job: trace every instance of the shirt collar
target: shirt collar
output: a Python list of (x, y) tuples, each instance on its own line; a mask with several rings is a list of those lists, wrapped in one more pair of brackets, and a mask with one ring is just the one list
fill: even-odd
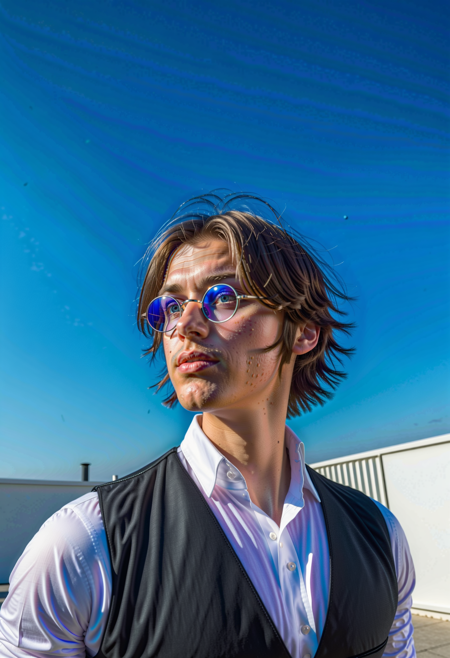
[[(223, 475), (230, 467), (230, 464), (207, 437), (200, 426), (202, 414), (195, 414), (190, 426), (180, 447), (186, 459), (200, 483), (206, 495), (210, 498), (216, 484), (232, 489), (241, 487), (246, 488), (245, 480), (241, 473), (233, 465), (231, 469), (237, 474), (233, 480), (224, 479)], [(287, 425), (285, 437), (291, 465), (291, 483), (286, 499), (286, 503), (290, 503), (300, 507), (304, 506), (303, 489), (309, 490), (319, 503), (320, 498), (305, 467), (305, 454), (304, 445), (292, 430)]]

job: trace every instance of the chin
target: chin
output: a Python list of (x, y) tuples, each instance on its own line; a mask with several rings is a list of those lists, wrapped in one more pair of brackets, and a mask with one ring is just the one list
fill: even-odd
[(181, 389), (176, 391), (178, 400), (183, 407), (188, 411), (200, 413), (205, 412), (212, 413), (235, 407), (238, 401), (242, 402), (245, 397), (236, 392), (234, 386), (231, 391), (226, 388), (215, 383), (197, 380), (195, 383), (191, 382)]
[(191, 380), (181, 387), (181, 390), (176, 390), (179, 403), (187, 410), (194, 412), (200, 412), (207, 411), (216, 406), (215, 402), (217, 401), (218, 388), (216, 384), (202, 380)]

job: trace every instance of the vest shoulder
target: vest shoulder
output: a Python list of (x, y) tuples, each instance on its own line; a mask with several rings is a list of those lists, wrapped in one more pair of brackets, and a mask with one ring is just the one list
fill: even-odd
[(109, 481), (96, 486), (91, 490), (94, 492), (98, 492), (106, 487), (113, 488), (120, 486), (121, 484), (130, 480), (150, 473), (161, 464), (167, 461), (177, 454), (178, 447), (173, 447), (155, 460), (147, 465), (123, 477), (113, 481)]
[(371, 534), (377, 527), (388, 541), (389, 548), (391, 546), (389, 529), (387, 520), (376, 501), (361, 491), (334, 481), (324, 476), (307, 465), (308, 472), (321, 500), (322, 506), (328, 509), (329, 513), (341, 518), (354, 525), (364, 526), (370, 529)]

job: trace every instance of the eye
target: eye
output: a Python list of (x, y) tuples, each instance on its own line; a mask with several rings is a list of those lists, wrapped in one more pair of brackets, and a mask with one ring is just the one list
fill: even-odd
[(227, 293), (223, 293), (218, 296), (218, 301), (221, 303), (225, 303), (229, 302), (234, 301), (234, 295)]
[(167, 315), (174, 315), (178, 313), (179, 313), (179, 305), (173, 302), (167, 305), (165, 311)]
[(235, 299), (236, 299), (234, 295), (229, 293), (219, 293), (214, 300), (214, 304), (219, 305), (224, 305), (235, 304)]

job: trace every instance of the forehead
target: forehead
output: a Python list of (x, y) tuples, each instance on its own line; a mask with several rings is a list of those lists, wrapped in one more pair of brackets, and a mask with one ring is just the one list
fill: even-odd
[(219, 275), (222, 273), (235, 272), (235, 265), (233, 265), (231, 254), (228, 246), (226, 242), (217, 238), (208, 238), (194, 245), (188, 244), (184, 245), (177, 250), (170, 264), (165, 281), (165, 285), (179, 284), (182, 285), (191, 285), (200, 282), (201, 279), (215, 274)]

